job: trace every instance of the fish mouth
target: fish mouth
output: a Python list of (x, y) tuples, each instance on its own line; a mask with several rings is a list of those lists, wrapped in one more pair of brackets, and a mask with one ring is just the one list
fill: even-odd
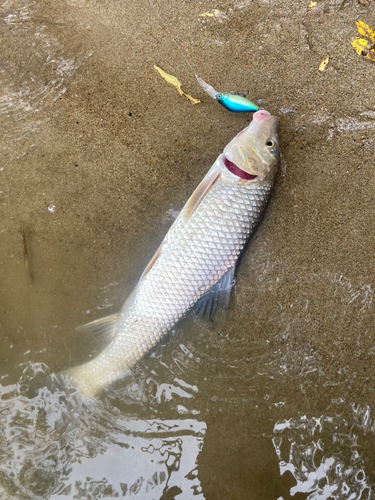
[(261, 109), (262, 110), (258, 110), (253, 116), (253, 120), (252, 121), (256, 123), (262, 121), (262, 120), (271, 116), (271, 113), (265, 110)]
[(241, 169), (233, 162), (224, 156), (223, 157), (223, 162), (226, 168), (233, 174), (242, 179), (247, 180), (253, 180), (258, 178), (258, 176), (256, 175), (251, 174)]
[(262, 109), (253, 114), (252, 122), (251, 120), (249, 127), (250, 128), (259, 126), (263, 126), (267, 123), (270, 128), (269, 133), (272, 134), (277, 134), (277, 130), (279, 125), (279, 119), (277, 116), (271, 115), (271, 113), (267, 111)]

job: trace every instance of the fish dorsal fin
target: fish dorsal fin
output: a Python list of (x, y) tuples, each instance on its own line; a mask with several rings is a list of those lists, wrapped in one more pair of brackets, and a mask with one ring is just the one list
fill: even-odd
[(149, 272), (155, 263), (160, 254), (162, 247), (164, 243), (164, 240), (163, 240), (152, 258), (146, 267), (141, 276), (139, 281), (141, 281)]
[(222, 322), (225, 319), (229, 304), (231, 290), (235, 282), (234, 277), (235, 268), (233, 267), (228, 271), (227, 271), (217, 283), (199, 299), (194, 309), (197, 318), (209, 320), (213, 322), (218, 320), (218, 313)]
[(116, 327), (120, 314), (121, 313), (115, 313), (117, 314), (110, 315), (80, 326), (76, 328), (76, 331), (86, 333), (94, 336), (100, 340), (101, 342), (109, 344), (114, 338), (116, 334)]
[(220, 171), (213, 171), (210, 175), (206, 176), (199, 185), (194, 192), (187, 203), (187, 206), (185, 214), (186, 219), (190, 219), (193, 214), (197, 209), (204, 198), (210, 190), (214, 184), (220, 177)]

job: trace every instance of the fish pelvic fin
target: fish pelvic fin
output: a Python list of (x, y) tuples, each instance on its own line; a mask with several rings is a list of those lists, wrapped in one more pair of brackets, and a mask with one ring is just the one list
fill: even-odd
[(213, 287), (200, 298), (195, 307), (194, 310), (196, 317), (200, 319), (208, 320), (215, 323), (222, 322), (225, 320), (229, 304), (231, 290), (235, 282), (234, 273), (235, 275), (235, 267), (231, 267)]
[(113, 340), (116, 334), (116, 327), (120, 314), (121, 313), (116, 313), (96, 320), (86, 324), (80, 326), (76, 328), (76, 331), (86, 333), (95, 337), (102, 342), (108, 344)]

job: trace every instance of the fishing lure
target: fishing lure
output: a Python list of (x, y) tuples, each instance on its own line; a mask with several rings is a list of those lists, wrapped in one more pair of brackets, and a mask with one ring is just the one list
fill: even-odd
[(230, 111), (238, 113), (251, 112), (258, 111), (259, 107), (248, 99), (242, 94), (234, 93), (220, 93), (215, 90), (212, 86), (208, 84), (202, 79), (196, 75), (198, 82), (205, 92), (207, 92), (211, 97), (215, 99), (224, 107)]

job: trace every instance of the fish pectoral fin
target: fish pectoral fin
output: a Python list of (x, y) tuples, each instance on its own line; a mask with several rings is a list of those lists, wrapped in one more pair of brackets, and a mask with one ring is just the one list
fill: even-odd
[(220, 321), (224, 321), (228, 309), (231, 291), (235, 281), (234, 277), (235, 267), (233, 267), (223, 275), (221, 279), (207, 292), (199, 299), (194, 309), (196, 317), (198, 318), (217, 322), (220, 318)]
[(189, 200), (188, 199), (186, 211), (184, 215), (186, 219), (190, 219), (190, 218), (197, 209), (204, 198), (221, 175), (219, 171), (215, 170), (211, 174), (206, 176), (201, 182), (193, 193)]
[(86, 333), (95, 337), (102, 342), (108, 344), (114, 339), (116, 332), (116, 327), (120, 314), (121, 313), (115, 313), (117, 314), (110, 315), (80, 326), (76, 328), (76, 331)]

